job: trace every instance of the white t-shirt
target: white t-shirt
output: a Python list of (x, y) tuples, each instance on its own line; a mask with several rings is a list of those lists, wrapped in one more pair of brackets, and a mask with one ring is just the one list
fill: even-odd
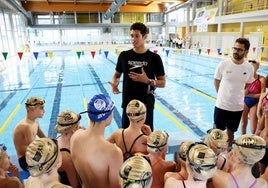
[(243, 110), (244, 102), (244, 92), (245, 84), (250, 84), (254, 79), (254, 69), (252, 65), (246, 61), (244, 63), (240, 64), (236, 64), (230, 59), (220, 62), (216, 69), (214, 76), (215, 79), (220, 80), (220, 83), (218, 91), (216, 103), (216, 107), (229, 111), (239, 111)]

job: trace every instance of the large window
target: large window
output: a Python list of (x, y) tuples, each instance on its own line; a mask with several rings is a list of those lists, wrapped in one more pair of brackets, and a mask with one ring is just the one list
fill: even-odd
[(25, 46), (27, 43), (27, 37), (25, 34), (25, 21), (23, 16), (6, 10), (1, 8), (0, 13), (1, 11), (0, 18), (0, 26), (1, 24), (0, 31), (1, 37), (0, 44), (0, 48), (1, 52), (8, 52), (9, 55), (13, 55), (17, 53), (19, 51), (23, 51)]

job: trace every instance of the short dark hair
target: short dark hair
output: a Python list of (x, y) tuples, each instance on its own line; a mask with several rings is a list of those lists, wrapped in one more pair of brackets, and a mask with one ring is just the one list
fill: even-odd
[(130, 30), (139, 30), (140, 31), (142, 35), (148, 34), (149, 33), (149, 29), (145, 26), (145, 24), (139, 22), (135, 22), (137, 23), (132, 24), (130, 28)]
[(244, 38), (240, 38), (236, 39), (235, 43), (237, 43), (244, 44), (245, 48), (245, 50), (249, 50), (250, 46), (250, 43), (248, 39)]

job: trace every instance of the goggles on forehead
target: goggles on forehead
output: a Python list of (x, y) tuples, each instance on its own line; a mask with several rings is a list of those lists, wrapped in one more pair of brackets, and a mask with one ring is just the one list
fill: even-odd
[(145, 112), (131, 113), (127, 113), (127, 116), (132, 116), (130, 117), (138, 116), (142, 115), (146, 113), (146, 110)]
[(57, 122), (58, 125), (63, 126), (63, 127), (72, 125), (78, 123), (81, 119), (81, 114), (80, 116), (81, 113), (76, 116), (78, 117), (77, 121), (70, 123), (61, 123)]
[(239, 144), (235, 142), (234, 143), (235, 145), (247, 148), (261, 150), (266, 148), (267, 147), (263, 145), (259, 145), (247, 144)]
[(4, 144), (0, 144), (0, 151), (1, 149), (0, 154), (0, 159), (2, 159), (4, 153), (6, 152), (7, 148)]
[(200, 174), (202, 170), (203, 171), (206, 171), (214, 168), (214, 166), (215, 168), (217, 164), (215, 161), (215, 164), (204, 165), (202, 164), (203, 165), (194, 163), (193, 162), (189, 160), (190, 167), (191, 166), (192, 166), (196, 172)]
[(124, 184), (124, 188), (126, 188), (131, 184), (136, 183), (141, 184), (142, 187), (145, 188), (145, 186), (151, 181), (149, 181), (152, 177), (152, 173), (150, 172), (145, 172), (143, 176), (144, 178), (139, 179), (137, 180), (125, 177), (120, 173), (119, 174), (120, 176), (123, 180)]
[(147, 146), (151, 148), (155, 148), (159, 151), (163, 151), (161, 149), (161, 147), (163, 147), (167, 145), (167, 143), (164, 143), (164, 144), (156, 146), (151, 145), (147, 144)]
[(88, 113), (91, 114), (97, 114), (95, 115), (100, 114), (101, 114), (109, 112), (113, 110), (114, 109), (108, 109), (110, 110), (100, 111), (91, 111), (89, 110), (78, 113), (81, 114)]
[(4, 151), (8, 150), (6, 149), (8, 148), (4, 145), (6, 144), (0, 144), (0, 148)]
[(249, 63), (254, 63), (252, 64), (258, 63), (254, 60), (248, 60)]
[(31, 103), (25, 103), (25, 105), (30, 106), (43, 105), (45, 104), (45, 100), (34, 99)]

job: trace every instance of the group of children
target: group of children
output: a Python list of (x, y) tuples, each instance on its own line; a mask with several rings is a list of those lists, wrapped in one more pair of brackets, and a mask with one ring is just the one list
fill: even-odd
[[(19, 147), (16, 138), (14, 141), (17, 151), (20, 164), (31, 176), (23, 183), (19, 178), (18, 168), (10, 162), (5, 146), (0, 144), (0, 188), (46, 187), (50, 188), (65, 187), (83, 188), (90, 187), (99, 188), (108, 187), (114, 188), (119, 187), (127, 188), (134, 187), (151, 188), (200, 187), (218, 188), (239, 187), (268, 187), (268, 170), (253, 175), (252, 170), (264, 156), (266, 151), (266, 141), (261, 137), (254, 134), (243, 134), (234, 141), (232, 149), (228, 148), (228, 136), (225, 131), (216, 128), (209, 130), (203, 142), (193, 142), (189, 140), (181, 143), (172, 161), (166, 160), (169, 136), (167, 132), (163, 130), (151, 131), (150, 127), (144, 124), (146, 117), (146, 107), (140, 100), (131, 100), (127, 106), (126, 113), (130, 121), (129, 128), (121, 128), (112, 133), (108, 138), (104, 138), (105, 128), (110, 125), (113, 117), (114, 102), (107, 95), (99, 94), (91, 98), (86, 112), (90, 120), (90, 128), (85, 128), (80, 125), (81, 115), (69, 110), (65, 110), (58, 115), (55, 129), (59, 134), (59, 138), (48, 138), (43, 135), (36, 118), (43, 116), (45, 100), (35, 97), (30, 97), (26, 102), (27, 116), (19, 124), (14, 131), (14, 135), (18, 136), (18, 131), (25, 140), (25, 134), (31, 134), (31, 142), (27, 137), (29, 144), (21, 143), (23, 147)], [(35, 138), (36, 134), (41, 138)], [(268, 109), (266, 113), (268, 119)]]

